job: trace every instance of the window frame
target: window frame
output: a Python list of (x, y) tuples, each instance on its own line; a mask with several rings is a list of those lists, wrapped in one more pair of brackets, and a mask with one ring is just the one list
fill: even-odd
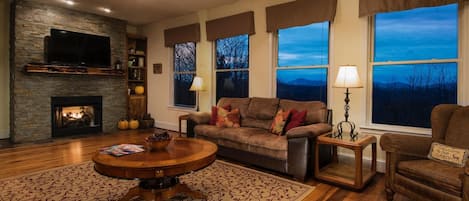
[(467, 52), (463, 50), (469, 47), (469, 41), (467, 40), (469, 33), (468, 26), (464, 26), (464, 23), (469, 22), (469, 3), (465, 3), (466, 7), (462, 4), (458, 4), (458, 54), (456, 59), (436, 59), (418, 60), (396, 61), (386, 61), (374, 62), (375, 34), (375, 25), (376, 15), (370, 16), (368, 18), (368, 43), (367, 76), (367, 80), (366, 114), (365, 125), (361, 126), (362, 130), (369, 131), (381, 134), (391, 131), (404, 134), (431, 135), (431, 128), (430, 128), (386, 124), (372, 123), (373, 94), (373, 72), (374, 66), (378, 65), (383, 67), (387, 65), (414, 64), (428, 64), (451, 63), (457, 63), (457, 104), (463, 104), (464, 102), (468, 103), (469, 97), (465, 98), (469, 93), (464, 93), (465, 90), (469, 90), (469, 86), (464, 86), (464, 79), (469, 77), (469, 70), (465, 70), (463, 69), (469, 67), (467, 63), (464, 62), (464, 55)]
[[(194, 100), (194, 105), (189, 105), (185, 106), (181, 105), (177, 105), (176, 106), (174, 97), (175, 95), (174, 76), (177, 74), (194, 74), (194, 78), (197, 74), (197, 44), (198, 43), (189, 41), (184, 43), (193, 43), (194, 45), (194, 70), (192, 71), (176, 71), (175, 67), (175, 59), (176, 61), (175, 53), (175, 49), (176, 51), (175, 45), (172, 46), (169, 51), (171, 63), (171, 72), (169, 73), (170, 91), (170, 104), (172, 104), (168, 107), (175, 109), (180, 110), (186, 111), (184, 110), (195, 111), (197, 107), (197, 99), (195, 95)], [(181, 44), (183, 43), (178, 43)]]
[[(332, 100), (330, 96), (331, 92), (330, 82), (331, 78), (331, 73), (330, 66), (332, 66), (331, 62), (332, 62), (331, 56), (332, 48), (332, 37), (333, 28), (332, 23), (333, 22), (329, 21), (329, 25), (328, 30), (329, 28), (328, 39), (328, 60), (327, 65), (321, 65), (299, 66), (284, 66), (282, 67), (278, 65), (279, 44), (279, 39), (278, 35), (279, 33), (279, 29), (272, 33), (273, 38), (272, 41), (272, 59), (273, 73), (272, 71), (273, 76), (272, 83), (272, 97), (277, 97), (277, 70), (284, 70), (307, 69), (326, 69), (326, 87), (327, 91), (326, 96), (327, 103), (328, 108)], [(308, 25), (303, 25), (306, 26)]]
[[(217, 69), (217, 55), (216, 51), (217, 45), (217, 40), (220, 40), (218, 39), (213, 41), (212, 44), (213, 57), (212, 62), (212, 90), (213, 94), (212, 99), (212, 105), (216, 105), (217, 101), (216, 99), (217, 97), (217, 73), (220, 72), (248, 72), (248, 97), (252, 96), (251, 95), (251, 73), (250, 68), (252, 56), (251, 58), (251, 38), (249, 34), (241, 34), (239, 35), (231, 36), (225, 38), (229, 38), (243, 35), (247, 35), (248, 39), (248, 63), (247, 68), (227, 69)], [(222, 39), (226, 39), (224, 38), (219, 38)]]

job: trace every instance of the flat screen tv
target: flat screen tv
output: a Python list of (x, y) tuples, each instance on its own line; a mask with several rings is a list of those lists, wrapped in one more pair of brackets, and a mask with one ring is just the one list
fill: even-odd
[(87, 34), (56, 29), (51, 29), (51, 35), (48, 41), (47, 50), (47, 59), (49, 64), (77, 66), (94, 67), (111, 67), (110, 44), (110, 37)]

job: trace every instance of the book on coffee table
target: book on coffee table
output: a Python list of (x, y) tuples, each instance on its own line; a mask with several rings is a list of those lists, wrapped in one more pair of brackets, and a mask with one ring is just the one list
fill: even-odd
[(100, 149), (100, 153), (113, 155), (114, 156), (121, 156), (136, 153), (144, 151), (143, 145), (129, 144), (117, 144), (119, 145), (108, 146), (110, 147), (105, 147)]

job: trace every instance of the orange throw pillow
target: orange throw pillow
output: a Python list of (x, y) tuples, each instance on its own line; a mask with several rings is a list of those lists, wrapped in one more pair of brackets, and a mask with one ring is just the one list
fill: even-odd
[(235, 128), (240, 127), (240, 113), (238, 108), (234, 109), (231, 111), (229, 111), (221, 107), (218, 107), (217, 116), (216, 126), (219, 127), (233, 127)]
[(284, 134), (284, 130), (286, 123), (287, 120), (290, 115), (290, 111), (283, 111), (283, 109), (279, 109), (276, 115), (273, 120), (271, 127), (271, 131), (273, 134), (282, 135)]

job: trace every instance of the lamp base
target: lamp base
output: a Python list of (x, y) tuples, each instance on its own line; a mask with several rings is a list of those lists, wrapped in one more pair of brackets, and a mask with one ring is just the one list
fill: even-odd
[(342, 134), (344, 133), (344, 124), (349, 126), (350, 128), (350, 132), (349, 132), (351, 140), (355, 140), (356, 139), (358, 134), (355, 130), (356, 127), (354, 123), (349, 121), (342, 121), (337, 124), (337, 132), (335, 136), (335, 137), (340, 138), (342, 138)]

